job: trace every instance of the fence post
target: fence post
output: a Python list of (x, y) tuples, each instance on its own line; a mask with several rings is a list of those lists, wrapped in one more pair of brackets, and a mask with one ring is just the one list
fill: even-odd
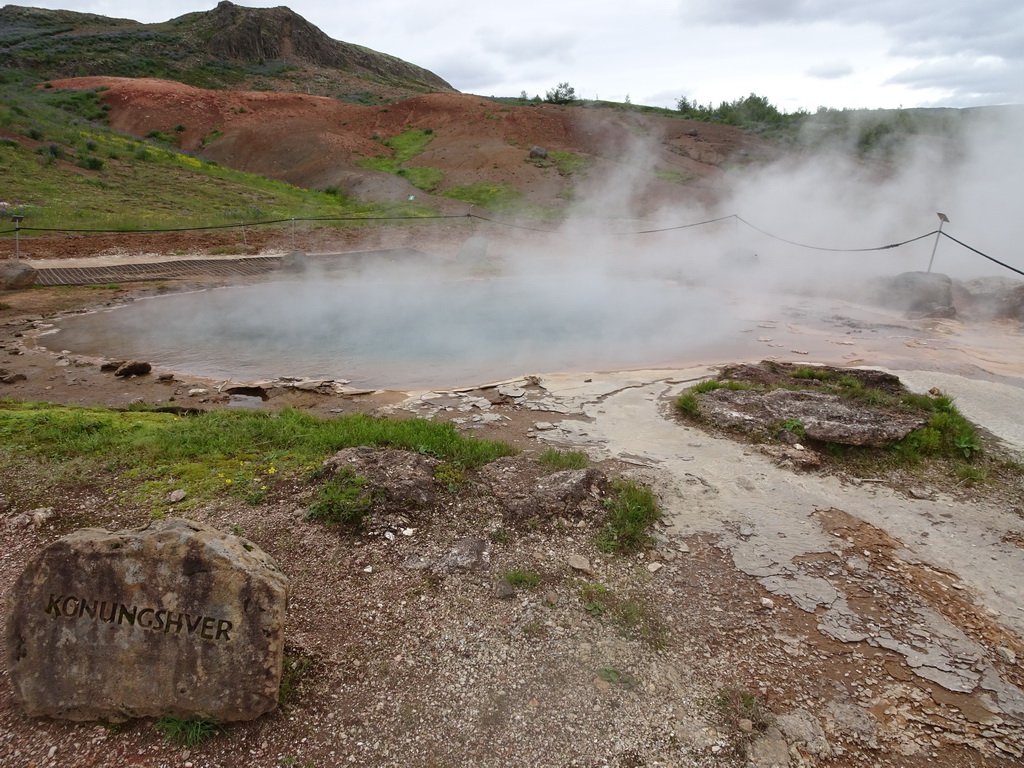
[(940, 221), (939, 228), (937, 232), (933, 246), (927, 272), (931, 272), (939, 240), (942, 233), (942, 226), (949, 221), (948, 217), (943, 213), (939, 212), (937, 215)]
[(12, 220), (15, 225), (16, 256), (16, 260), (20, 260), (20, 225), (24, 217), (23, 215), (12, 215)]

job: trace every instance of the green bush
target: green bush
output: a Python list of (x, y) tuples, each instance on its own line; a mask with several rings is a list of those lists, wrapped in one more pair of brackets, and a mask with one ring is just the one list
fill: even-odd
[(331, 525), (337, 525), (352, 529), (360, 529), (371, 508), (378, 493), (374, 490), (366, 488), (368, 480), (358, 475), (349, 467), (344, 467), (320, 488), (316, 499), (307, 512), (306, 519), (319, 521)]
[(89, 170), (100, 171), (104, 166), (104, 162), (102, 159), (92, 156), (88, 156), (79, 159), (76, 164), (79, 167)]
[(557, 86), (547, 91), (545, 95), (545, 101), (557, 104), (570, 104), (578, 99), (574, 88), (567, 82), (560, 82)]
[(604, 501), (608, 516), (607, 523), (595, 541), (600, 551), (626, 553), (636, 551), (650, 545), (654, 541), (648, 529), (661, 517), (655, 495), (649, 487), (629, 479), (619, 478), (612, 482), (612, 495)]

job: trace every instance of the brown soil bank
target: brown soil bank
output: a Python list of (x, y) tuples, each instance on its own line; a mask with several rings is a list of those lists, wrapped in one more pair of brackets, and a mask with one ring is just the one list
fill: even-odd
[[(565, 198), (603, 189), (641, 155), (648, 167), (630, 174), (637, 210), (655, 210), (664, 205), (708, 198), (724, 162), (759, 162), (776, 156), (777, 148), (732, 127), (609, 109), (589, 109), (551, 105), (509, 106), (471, 95), (437, 92), (382, 106), (353, 105), (328, 98), (281, 92), (210, 91), (164, 80), (105, 77), (87, 77), (52, 81), (55, 88), (76, 89), (106, 88), (102, 95), (112, 128), (143, 137), (154, 129), (177, 137), (178, 146), (228, 166), (310, 188), (339, 187), (364, 199), (401, 200), (411, 194), (424, 195), (399, 177), (358, 167), (354, 160), (394, 155), (382, 142), (411, 128), (433, 130), (435, 138), (409, 165), (434, 167), (444, 174), (437, 191), (473, 183), (506, 184), (523, 193), (529, 201), (546, 206), (564, 205)], [(530, 161), (533, 146), (574, 154), (588, 162), (587, 170), (568, 173), (554, 163)]]

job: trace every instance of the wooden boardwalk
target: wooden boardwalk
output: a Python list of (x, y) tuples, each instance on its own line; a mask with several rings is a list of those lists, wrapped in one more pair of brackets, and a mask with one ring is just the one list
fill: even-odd
[[(86, 267), (52, 267), (38, 270), (35, 285), (48, 286), (94, 285), (159, 280), (187, 279), (198, 276), (232, 278), (257, 276), (281, 270), (285, 256), (267, 257), (243, 257), (231, 259), (194, 259), (147, 263)], [(305, 261), (320, 268), (353, 266), (379, 262), (391, 262), (410, 257), (423, 258), (428, 255), (414, 249), (391, 249), (375, 251), (365, 251), (336, 254), (322, 254), (305, 256)]]

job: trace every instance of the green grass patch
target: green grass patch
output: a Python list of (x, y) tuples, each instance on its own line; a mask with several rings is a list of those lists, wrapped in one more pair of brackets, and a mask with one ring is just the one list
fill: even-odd
[(353, 163), (360, 167), (401, 176), (406, 179), (414, 186), (425, 191), (432, 192), (443, 182), (443, 173), (440, 169), (430, 166), (405, 166), (409, 161), (422, 152), (434, 137), (433, 129), (410, 129), (381, 143), (393, 150), (392, 156), (380, 154), (372, 158), (358, 158)]
[(523, 194), (508, 184), (500, 183), (481, 182), (463, 186), (453, 187), (438, 193), (442, 196), (476, 205), (494, 212), (549, 221), (556, 218), (561, 214), (556, 210), (548, 209), (529, 202)]
[(700, 417), (699, 402), (696, 393), (689, 391), (678, 396), (675, 402), (676, 409), (684, 415), (695, 420)]
[(698, 395), (720, 389), (740, 390), (759, 389), (755, 385), (743, 382), (731, 381), (720, 381), (712, 379), (708, 379), (697, 384), (679, 395), (675, 401), (676, 410), (693, 419), (700, 418)]
[(394, 150), (394, 160), (400, 165), (407, 162), (424, 151), (434, 137), (433, 129), (411, 129), (384, 141), (384, 144)]
[(825, 369), (821, 369), (813, 367), (798, 367), (793, 370), (790, 375), (794, 378), (799, 379), (823, 381), (830, 381), (833, 377), (833, 372)]
[(686, 184), (694, 178), (692, 175), (685, 172), (673, 169), (669, 169), (655, 168), (654, 175), (660, 180), (682, 185)]
[(655, 495), (650, 488), (633, 480), (618, 478), (612, 482), (612, 495), (604, 501), (607, 512), (607, 523), (596, 539), (596, 545), (602, 552), (628, 553), (637, 551), (650, 545), (653, 540), (649, 529), (661, 516)]
[(164, 735), (166, 740), (184, 748), (192, 749), (223, 730), (222, 726), (207, 718), (198, 718), (183, 719), (166, 716), (156, 721), (153, 727)]
[(548, 472), (584, 469), (588, 467), (590, 463), (589, 457), (583, 451), (563, 451), (549, 447), (540, 453), (537, 458), (539, 464)]
[(398, 175), (406, 179), (414, 186), (428, 192), (433, 192), (443, 182), (443, 173), (440, 169), (430, 166), (411, 166), (398, 169)]
[(541, 576), (537, 573), (533, 571), (511, 570), (505, 573), (504, 577), (514, 588), (535, 589), (541, 582)]
[(452, 493), (456, 493), (467, 483), (467, 477), (464, 468), (457, 463), (443, 462), (436, 467), (434, 474), (434, 479)]
[(891, 447), (890, 452), (904, 461), (914, 463), (924, 458), (950, 458), (969, 461), (981, 455), (982, 451), (981, 441), (976, 429), (947, 399), (947, 403), (941, 405), (942, 409), (933, 413), (926, 426), (911, 433)]
[(356, 474), (350, 467), (343, 467), (336, 475), (321, 486), (313, 503), (309, 509), (305, 519), (313, 520), (354, 530), (359, 530), (378, 495), (374, 489), (367, 488), (367, 479)]
[[(166, 142), (175, 138), (159, 130), (154, 138), (142, 139), (115, 132), (96, 120), (98, 113), (88, 105), (98, 103), (98, 92), (35, 89), (32, 79), (0, 84), (0, 126), (9, 137), (0, 150), (0, 164), (5, 167), (4, 195), (7, 200), (20, 202), (12, 212), (25, 216), (23, 228), (136, 230), (231, 224), (280, 219), (339, 216), (365, 218), (387, 215), (426, 215), (432, 210), (404, 201), (397, 203), (364, 203), (339, 195), (295, 187), (290, 184), (218, 166), (202, 157), (176, 150)], [(46, 143), (39, 155), (27, 150), (16, 139), (21, 136)], [(78, 166), (92, 172), (83, 175)]]
[(663, 649), (667, 644), (670, 633), (656, 610), (652, 608), (646, 600), (622, 596), (605, 585), (598, 583), (585, 583), (581, 585), (579, 594), (583, 610), (595, 618), (610, 620), (627, 634), (646, 643), (656, 649)]
[(160, 507), (160, 499), (173, 489), (184, 489), (193, 501), (227, 494), (258, 503), (282, 476), (318, 467), (324, 459), (342, 448), (364, 445), (404, 449), (433, 455), (461, 468), (472, 469), (517, 451), (505, 443), (461, 436), (453, 425), (419, 419), (386, 419), (360, 415), (325, 419), (289, 409), (276, 414), (250, 412), (212, 411), (189, 416), (146, 410), (117, 411), (105, 409), (0, 400), (0, 457), (30, 456), (76, 466), (76, 474), (87, 477), (93, 472), (123, 472), (139, 485), (136, 499)]
[(454, 187), (441, 192), (442, 196), (459, 200), (493, 210), (506, 210), (515, 208), (523, 203), (523, 194), (506, 184), (498, 184), (486, 182), (475, 183), (475, 184)]
[(548, 157), (554, 164), (560, 174), (564, 176), (570, 176), (578, 173), (583, 174), (588, 170), (592, 163), (590, 159), (569, 152), (561, 151), (552, 151), (548, 153)]

